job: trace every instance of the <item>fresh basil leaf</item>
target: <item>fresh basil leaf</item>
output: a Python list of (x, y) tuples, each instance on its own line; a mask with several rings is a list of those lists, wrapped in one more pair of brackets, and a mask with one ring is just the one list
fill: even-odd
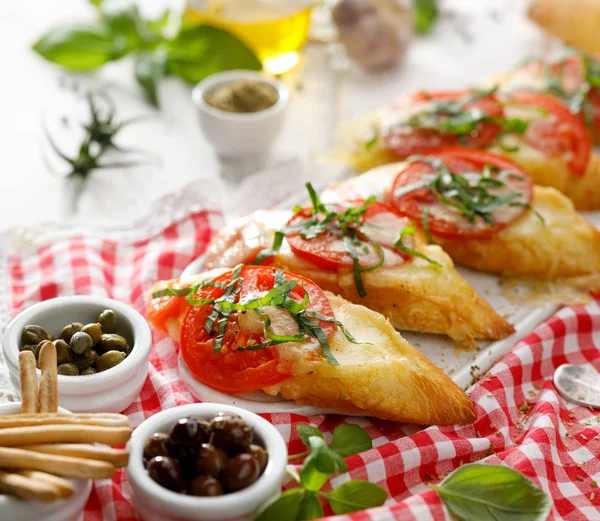
[(296, 488), (285, 492), (277, 499), (265, 508), (255, 519), (255, 521), (296, 521), (300, 505), (304, 495), (304, 490)]
[(366, 152), (370, 152), (377, 144), (379, 140), (379, 136), (375, 133), (372, 138), (367, 141), (364, 144)]
[(332, 443), (329, 448), (344, 458), (363, 452), (372, 448), (372, 439), (362, 427), (352, 424), (344, 424), (339, 426), (334, 430)]
[(415, 28), (416, 32), (422, 35), (425, 35), (430, 32), (438, 17), (437, 0), (413, 0), (415, 15)]
[(323, 438), (321, 431), (316, 427), (311, 425), (305, 424), (299, 424), (296, 426), (296, 430), (303, 444), (309, 447), (309, 436), (315, 436)]
[(549, 496), (521, 473), (507, 467), (498, 465), (468, 464), (462, 466), (449, 475), (440, 485), (432, 487), (437, 491), (448, 510), (457, 518), (462, 521), (489, 521), (501, 519), (509, 519), (513, 521), (541, 521), (546, 519), (550, 512), (552, 504)]
[(104, 0), (89, 0), (89, 3), (95, 7), (100, 7), (103, 1)]
[(315, 456), (314, 458), (312, 453), (306, 459), (299, 474), (300, 476), (300, 484), (306, 489), (310, 491), (319, 491), (329, 479), (329, 473), (322, 472), (317, 469), (317, 461)]
[(153, 36), (139, 12), (138, 6), (131, 0), (103, 0), (101, 7), (101, 12), (103, 21), (115, 36), (121, 37), (125, 40), (128, 52), (143, 47), (146, 41)]
[(73, 71), (92, 71), (113, 60), (121, 58), (126, 52), (126, 44), (122, 38), (116, 38), (103, 24), (73, 24), (73, 25), (58, 27), (51, 30), (40, 38), (31, 48), (47, 60)]
[(244, 43), (226, 31), (208, 25), (197, 25), (183, 28), (175, 38), (168, 43), (168, 57), (167, 64), (168, 72), (178, 76), (191, 83), (196, 83), (214, 73), (234, 69), (242, 69), (259, 70), (263, 67), (255, 53)]
[(171, 11), (167, 8), (162, 15), (158, 18), (153, 20), (147, 20), (146, 22), (151, 31), (158, 35), (162, 37), (164, 35), (163, 32), (170, 22), (171, 18)]
[(317, 495), (313, 492), (307, 491), (301, 501), (298, 512), (296, 517), (296, 521), (308, 521), (321, 518), (324, 516), (323, 508)]
[(329, 500), (331, 508), (335, 514), (345, 514), (367, 509), (383, 505), (388, 496), (387, 491), (375, 484), (367, 481), (357, 480), (352, 480), (342, 485), (333, 491), (323, 495)]
[(158, 80), (164, 76), (165, 72), (165, 60), (163, 55), (156, 51), (142, 51), (136, 56), (134, 69), (136, 78), (139, 84), (143, 89), (148, 100), (153, 106), (158, 107), (159, 103), (158, 98)]
[(318, 471), (325, 473), (331, 474), (337, 471), (337, 463), (322, 437), (312, 436), (309, 439), (309, 446), (311, 450), (311, 454), (309, 457), (316, 461), (316, 467)]

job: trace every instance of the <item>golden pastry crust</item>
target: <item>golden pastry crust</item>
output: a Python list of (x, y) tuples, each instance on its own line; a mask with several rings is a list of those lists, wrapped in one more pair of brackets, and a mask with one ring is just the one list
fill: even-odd
[(384, 419), (427, 425), (432, 424), (464, 424), (474, 421), (475, 415), (470, 398), (437, 367), (404, 340), (383, 316), (362, 306), (351, 303), (340, 297), (328, 293), (335, 315), (358, 340), (368, 341), (374, 334), (387, 340), (365, 344), (350, 344), (339, 330), (331, 343), (332, 352), (341, 363), (338, 367), (327, 363), (310, 364), (310, 371), (303, 371), (305, 375), (293, 377), (265, 390), (270, 394), (280, 394), (299, 403), (305, 403), (338, 410), (345, 413), (369, 415)]
[[(600, 273), (600, 232), (576, 212), (573, 204), (569, 199), (553, 188), (535, 186), (531, 205), (534, 210), (543, 216), (544, 224), (532, 211), (525, 211), (519, 219), (490, 239), (456, 240), (446, 240), (435, 237), (435, 241), (458, 264), (480, 271), (546, 280), (552, 280)], [(394, 179), (407, 163), (400, 162), (379, 167), (359, 176), (337, 184), (322, 195), (322, 200), (330, 202), (341, 201), (367, 195), (378, 194), (384, 198), (388, 197)]]
[(532, 211), (527, 211), (515, 222), (488, 240), (436, 240), (457, 263), (482, 271), (515, 276), (551, 280), (600, 273), (600, 232), (578, 214), (569, 200), (553, 188), (535, 186), (532, 208), (544, 218), (544, 224)]
[[(500, 339), (514, 333), (514, 328), (494, 311), (491, 307), (462, 277), (455, 269), (452, 260), (440, 247), (424, 244), (424, 238), (420, 232), (416, 236), (416, 249), (441, 264), (442, 269), (416, 257), (398, 267), (382, 267), (362, 275), (367, 296), (361, 298), (356, 289), (351, 268), (345, 268), (337, 272), (325, 270), (291, 252), (286, 242), (274, 259), (272, 264), (311, 279), (322, 288), (354, 302), (368, 307), (388, 317), (396, 329), (442, 334), (466, 345), (472, 345), (475, 339)], [(272, 228), (282, 227), (292, 214), (288, 213), (286, 219), (280, 211), (271, 215), (266, 211), (260, 211), (243, 220), (239, 220), (224, 230), (207, 249), (205, 268), (232, 267), (239, 262), (248, 262), (262, 249), (270, 247), (272, 243)], [(251, 237), (250, 229), (258, 235)], [(246, 255), (242, 254), (246, 245)]]

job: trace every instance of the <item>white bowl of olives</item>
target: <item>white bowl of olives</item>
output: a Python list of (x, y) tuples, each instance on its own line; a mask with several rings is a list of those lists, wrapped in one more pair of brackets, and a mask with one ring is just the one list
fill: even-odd
[(285, 442), (276, 427), (258, 415), (236, 407), (212, 403), (198, 403), (180, 406), (157, 413), (137, 427), (127, 445), (130, 454), (127, 474), (133, 493), (132, 499), (138, 516), (145, 521), (251, 521), (262, 506), (280, 493), (287, 463), (287, 450)]
[(147, 322), (137, 311), (118, 301), (102, 297), (90, 296), (71, 296), (51, 299), (29, 307), (12, 320), (5, 332), (3, 339), (3, 350), (14, 388), (19, 390), (19, 352), (25, 349), (37, 353), (44, 341), (51, 341), (57, 346), (57, 360), (59, 404), (74, 412), (121, 412), (137, 398), (146, 379), (148, 371), (148, 362), (151, 345), (151, 333)]

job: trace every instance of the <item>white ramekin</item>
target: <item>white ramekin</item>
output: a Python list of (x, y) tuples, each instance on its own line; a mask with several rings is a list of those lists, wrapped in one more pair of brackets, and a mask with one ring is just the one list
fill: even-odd
[[(30, 501), (25, 501), (9, 496), (0, 494), (0, 519), (15, 521), (80, 521), (83, 517), (83, 510), (90, 494), (92, 485), (92, 480), (70, 480), (75, 487), (76, 491), (74, 495), (69, 498), (59, 500), (49, 503)], [(10, 414), (16, 414), (21, 412), (21, 402), (0, 404), (0, 416)], [(64, 413), (71, 412), (60, 407), (59, 412)]]
[[(260, 507), (279, 493), (287, 464), (287, 449), (282, 437), (274, 426), (259, 416), (239, 408), (220, 404), (202, 403), (186, 405), (163, 411), (149, 418), (136, 428), (127, 446), (130, 456), (127, 471), (128, 478), (133, 490), (134, 505), (139, 516), (145, 521), (246, 521), (251, 520)], [(247, 424), (253, 428), (257, 436), (262, 439), (268, 453), (268, 463), (262, 476), (248, 488), (237, 492), (216, 497), (194, 497), (173, 492), (159, 485), (149, 477), (142, 461), (144, 444), (154, 432), (167, 432), (178, 419), (193, 416), (198, 416), (209, 419), (221, 411), (228, 411), (238, 414)]]
[(99, 313), (105, 309), (112, 309), (118, 314), (118, 323), (117, 332), (129, 340), (132, 350), (123, 362), (108, 370), (97, 374), (82, 376), (58, 376), (59, 405), (74, 412), (120, 412), (127, 408), (138, 396), (148, 374), (148, 362), (151, 345), (151, 332), (145, 319), (134, 309), (118, 301), (103, 297), (89, 296), (68, 296), (48, 300), (29, 307), (12, 320), (5, 332), (3, 339), (3, 349), (14, 388), (19, 391), (19, 373), (18, 358), (21, 334), (23, 327), (29, 324), (41, 325), (50, 333), (58, 336), (63, 327), (72, 322), (77, 321), (85, 324), (97, 321)]
[[(218, 155), (224, 158), (235, 159), (254, 157), (259, 156), (267, 151), (280, 133), (285, 118), (285, 114), (289, 101), (289, 92), (284, 83), (277, 79), (256, 71), (240, 70), (234, 70), (213, 74), (202, 81), (193, 89), (192, 99), (198, 110), (201, 127), (206, 138), (213, 146)], [(205, 94), (216, 86), (236, 80), (254, 80), (266, 83), (272, 86), (278, 92), (278, 101), (272, 106), (264, 110), (252, 113), (233, 113), (224, 111), (211, 106), (205, 101)]]

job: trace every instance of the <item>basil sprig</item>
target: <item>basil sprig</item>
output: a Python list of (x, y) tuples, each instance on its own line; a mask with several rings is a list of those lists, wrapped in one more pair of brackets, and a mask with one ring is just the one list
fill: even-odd
[(530, 210), (544, 223), (544, 218), (527, 203), (523, 201), (521, 193), (512, 191), (498, 196), (491, 190), (505, 187), (507, 178), (521, 178), (517, 174), (488, 165), (484, 169), (482, 173), (457, 174), (450, 171), (439, 158), (416, 155), (408, 158), (408, 162), (423, 162), (433, 167), (437, 174), (425, 176), (418, 182), (401, 187), (395, 191), (394, 195), (398, 197), (422, 188), (429, 188), (439, 201), (459, 211), (462, 217), (468, 220), (471, 228), (477, 219), (483, 219), (491, 228), (496, 226), (493, 215), (494, 211), (505, 205), (512, 206), (520, 206)]
[(299, 483), (299, 487), (286, 491), (275, 501), (266, 507), (258, 516), (255, 521), (297, 521), (318, 519), (324, 515), (321, 501), (327, 501), (335, 514), (346, 514), (382, 505), (388, 496), (387, 492), (376, 484), (361, 480), (350, 480), (331, 492), (321, 492), (322, 488), (333, 474), (348, 471), (344, 458), (372, 448), (372, 440), (365, 430), (356, 425), (346, 424), (338, 426), (334, 431), (332, 443), (327, 445), (320, 430), (313, 426), (302, 424), (297, 426), (297, 431), (302, 441), (309, 448), (306, 452), (289, 457), (291, 459), (307, 456), (299, 473), (292, 468), (288, 469), (291, 476)]
[[(319, 322), (327, 322), (338, 326), (348, 341), (356, 344), (360, 343), (350, 333), (341, 322), (336, 319), (308, 309), (310, 298), (308, 292), (304, 291), (303, 299), (299, 302), (292, 298), (291, 292), (300, 285), (297, 281), (285, 279), (283, 268), (275, 273), (274, 287), (263, 296), (242, 303), (236, 302), (243, 285), (241, 274), (244, 265), (239, 264), (233, 271), (231, 281), (227, 284), (211, 281), (204, 281), (188, 288), (168, 288), (152, 293), (152, 299), (166, 296), (185, 297), (189, 305), (213, 305), (212, 310), (204, 325), (207, 334), (213, 335), (213, 329), (217, 329), (214, 345), (214, 355), (220, 354), (228, 322), (234, 312), (254, 311), (265, 317), (264, 334), (269, 340), (262, 343), (236, 347), (236, 351), (256, 350), (275, 346), (289, 342), (305, 342), (313, 338), (317, 340), (327, 361), (333, 365), (340, 365), (330, 350), (329, 341)], [(286, 336), (273, 334), (269, 329), (271, 321), (264, 307), (273, 306), (287, 310), (298, 326), (299, 334)], [(215, 299), (196, 299), (195, 296), (202, 287), (217, 287), (224, 290), (222, 295)]]
[(460, 100), (434, 101), (432, 107), (412, 115), (406, 122), (402, 122), (401, 125), (407, 125), (413, 128), (441, 131), (446, 134), (452, 134), (465, 138), (477, 130), (482, 123), (492, 123), (501, 127), (501, 134), (523, 134), (527, 129), (529, 122), (518, 118), (507, 118), (489, 115), (475, 107), (469, 108), (468, 105), (479, 99), (487, 97), (495, 93), (498, 87), (494, 87), (484, 90), (477, 90), (472, 94)]
[(196, 83), (216, 72), (233, 69), (261, 70), (261, 62), (250, 48), (236, 37), (224, 30), (206, 25), (183, 25), (173, 11), (167, 11), (156, 20), (148, 20), (142, 17), (134, 0), (90, 0), (98, 10), (97, 22), (84, 24), (80, 23), (59, 26), (47, 32), (31, 47), (42, 57), (70, 71), (94, 71), (109, 63), (129, 55), (133, 56), (135, 77), (142, 88), (148, 101), (158, 107), (158, 81), (168, 75), (178, 76), (191, 83)]
[(549, 496), (521, 473), (507, 467), (498, 465), (468, 464), (462, 466), (447, 476), (441, 484), (432, 486), (438, 493), (451, 514), (461, 521), (492, 521), (508, 519), (512, 521), (545, 521), (549, 514), (552, 506)]
[[(370, 240), (363, 231), (365, 213), (370, 205), (377, 200), (374, 196), (367, 199), (360, 206), (347, 208), (342, 212), (337, 212), (332, 206), (322, 203), (318, 195), (310, 183), (305, 183), (312, 205), (306, 209), (299, 207), (295, 208), (295, 214), (307, 210), (309, 216), (305, 219), (275, 232), (273, 244), (269, 249), (261, 250), (253, 263), (259, 265), (268, 258), (277, 254), (280, 249), (287, 234), (298, 233), (305, 240), (315, 239), (325, 233), (333, 233), (343, 242), (346, 250), (352, 261), (354, 282), (360, 297), (364, 297), (367, 295), (362, 278), (363, 273), (375, 270), (381, 267), (385, 260), (385, 253), (383, 248), (378, 244)], [(360, 265), (359, 256), (360, 251), (367, 253), (374, 250), (378, 256), (378, 261), (372, 265), (364, 267)], [(400, 238), (395, 247), (402, 252), (425, 259), (434, 264), (439, 264), (415, 250), (405, 247)], [(410, 229), (404, 235), (410, 234)]]

